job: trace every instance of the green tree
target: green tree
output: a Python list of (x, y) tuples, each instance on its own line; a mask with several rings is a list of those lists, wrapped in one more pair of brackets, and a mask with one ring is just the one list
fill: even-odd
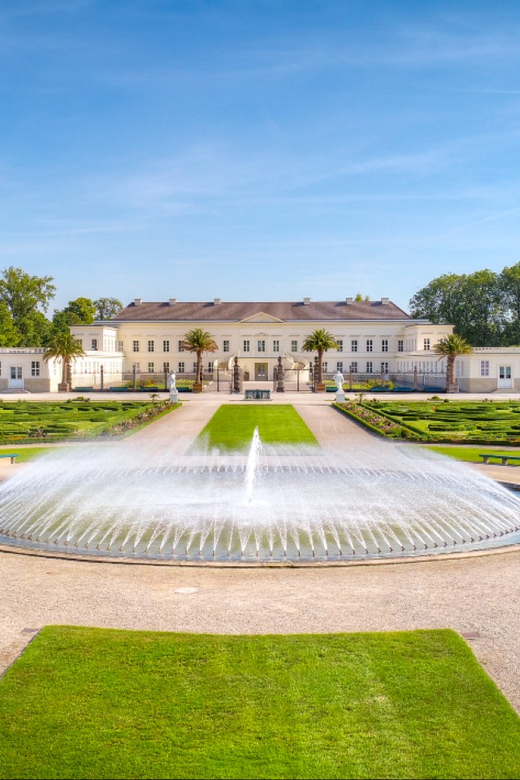
[(96, 320), (106, 321), (111, 319), (123, 309), (123, 304), (117, 298), (111, 297), (103, 297), (94, 301), (94, 305), (96, 308), (96, 314), (95, 316)]
[(73, 336), (69, 331), (56, 331), (49, 340), (44, 352), (43, 359), (47, 362), (50, 358), (55, 358), (62, 363), (62, 380), (61, 384), (64, 389), (68, 389), (70, 381), (70, 363), (74, 359), (85, 355), (81, 341)]
[(333, 335), (323, 329), (317, 329), (305, 339), (302, 347), (303, 351), (310, 352), (316, 352), (318, 357), (316, 382), (320, 385), (323, 383), (323, 354), (330, 349), (334, 349), (339, 346)]
[(52, 283), (52, 276), (44, 277), (32, 276), (21, 269), (11, 266), (3, 271), (0, 280), (0, 301), (3, 301), (11, 316), (13, 325), (17, 333), (17, 343), (9, 346), (40, 346), (44, 343), (50, 328), (49, 320), (44, 315), (48, 308), (50, 301), (54, 296), (56, 288)]
[(503, 344), (507, 346), (520, 345), (520, 262), (510, 267), (505, 267), (500, 274), (498, 282), (501, 296), (506, 310), (504, 330)]
[(472, 346), (463, 338), (454, 333), (446, 337), (439, 340), (433, 347), (433, 351), (439, 356), (439, 360), (445, 358), (447, 362), (446, 377), (446, 392), (453, 392), (458, 390), (458, 386), (455, 382), (454, 374), (455, 362), (457, 356), (465, 354), (471, 354), (473, 350)]
[(194, 328), (186, 334), (182, 343), (182, 348), (192, 353), (196, 354), (197, 361), (196, 368), (196, 383), (202, 384), (202, 355), (206, 352), (213, 352), (217, 351), (218, 347), (211, 335), (207, 332), (200, 328)]
[(83, 324), (90, 324), (94, 321), (96, 313), (96, 307), (91, 299), (84, 297), (80, 297), (69, 302), (63, 310), (55, 310), (53, 317), (53, 330), (68, 330), (70, 325)]

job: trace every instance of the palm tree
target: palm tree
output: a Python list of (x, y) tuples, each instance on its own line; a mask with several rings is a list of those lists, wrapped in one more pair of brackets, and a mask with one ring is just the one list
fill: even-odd
[(44, 351), (43, 359), (47, 362), (51, 358), (55, 358), (62, 363), (62, 380), (59, 389), (63, 391), (68, 391), (70, 384), (70, 362), (75, 358), (80, 357), (85, 355), (81, 341), (73, 336), (67, 329), (63, 331), (56, 331), (51, 337)]
[(453, 332), (448, 336), (439, 340), (433, 347), (433, 351), (439, 356), (439, 360), (445, 357), (447, 361), (446, 382), (446, 392), (458, 392), (458, 386), (455, 381), (454, 374), (455, 362), (457, 355), (471, 354), (473, 350), (472, 346), (463, 338)]
[(183, 349), (196, 354), (197, 358), (195, 387), (196, 386), (198, 391), (202, 389), (202, 356), (204, 352), (213, 352), (217, 351), (218, 347), (211, 335), (207, 332), (200, 328), (194, 328), (185, 335), (182, 345)]
[(323, 362), (323, 353), (330, 349), (338, 348), (338, 344), (333, 335), (323, 329), (317, 329), (306, 338), (302, 347), (303, 351), (310, 352), (316, 352), (318, 357), (317, 366), (317, 377), (315, 377), (318, 389), (323, 389), (323, 372), (322, 368)]

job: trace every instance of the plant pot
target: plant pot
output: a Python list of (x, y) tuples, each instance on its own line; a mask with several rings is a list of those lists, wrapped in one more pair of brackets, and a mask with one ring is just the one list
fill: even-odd
[(197, 393), (201, 393), (203, 391), (203, 387), (202, 383), (196, 382), (195, 382), (193, 386), (193, 392)]
[(322, 383), (316, 383), (316, 391), (319, 392), (324, 392), (326, 388), (326, 387), (325, 383), (321, 382)]
[(67, 383), (59, 383), (58, 386), (58, 392), (69, 392), (70, 390), (70, 385)]

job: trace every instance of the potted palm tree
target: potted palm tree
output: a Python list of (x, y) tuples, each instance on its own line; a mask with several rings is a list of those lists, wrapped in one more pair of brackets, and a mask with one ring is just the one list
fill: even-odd
[(207, 332), (200, 328), (194, 328), (185, 335), (182, 345), (183, 349), (196, 354), (197, 359), (196, 368), (196, 376), (193, 388), (193, 392), (202, 392), (202, 355), (206, 352), (213, 352), (217, 351), (218, 347), (211, 335)]
[(454, 377), (455, 362), (457, 355), (471, 354), (473, 350), (472, 346), (463, 338), (454, 333), (446, 337), (439, 340), (433, 347), (433, 351), (439, 356), (439, 360), (443, 358), (447, 359), (446, 380), (446, 393), (459, 392), (459, 386)]
[(68, 392), (70, 389), (70, 363), (75, 358), (85, 356), (81, 341), (73, 336), (67, 329), (53, 333), (45, 349), (43, 357), (44, 361), (48, 362), (50, 358), (55, 358), (62, 363), (62, 380), (58, 387), (58, 392)]
[(325, 391), (325, 385), (323, 381), (323, 355), (327, 350), (337, 348), (338, 345), (333, 335), (323, 329), (317, 329), (306, 338), (302, 347), (303, 351), (310, 352), (317, 352), (317, 361), (315, 381), (316, 383), (316, 390), (321, 391)]

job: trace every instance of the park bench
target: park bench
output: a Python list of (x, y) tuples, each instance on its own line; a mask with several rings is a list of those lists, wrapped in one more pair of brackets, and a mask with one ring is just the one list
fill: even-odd
[(0, 458), (10, 458), (12, 464), (16, 462), (15, 461), (18, 456), (18, 454), (6, 453), (1, 453), (0, 456)]
[(246, 389), (245, 392), (245, 400), (271, 400), (270, 390), (266, 389)]
[(484, 463), (489, 463), (490, 458), (500, 459), (502, 465), (507, 465), (509, 461), (520, 461), (520, 456), (508, 455), (504, 455), (493, 453), (480, 453), (479, 455), (483, 460)]

